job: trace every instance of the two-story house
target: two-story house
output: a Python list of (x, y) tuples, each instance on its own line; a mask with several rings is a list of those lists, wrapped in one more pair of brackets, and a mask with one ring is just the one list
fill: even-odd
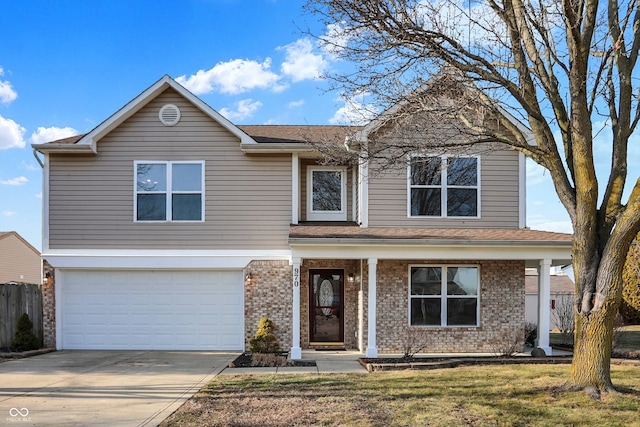
[(360, 350), (368, 356), (401, 350), (407, 327), (412, 327), (429, 340), (428, 352), (489, 352), (522, 333), (524, 323), (525, 267), (539, 268), (541, 302), (541, 347), (548, 348), (548, 305), (549, 266), (569, 262), (572, 236), (525, 228), (525, 163), (522, 154), (505, 148), (454, 155), (413, 156), (398, 170), (373, 173), (377, 165), (362, 161), (356, 166), (322, 166), (311, 141), (332, 137), (361, 143), (384, 130), (375, 120), (365, 127), (308, 126), (236, 126), (166, 75), (89, 133), (33, 147), (44, 155), (44, 221), (43, 258), (52, 266), (55, 295), (55, 344), (58, 349), (154, 349), (243, 350), (261, 317), (266, 316), (275, 322), (281, 347), (290, 349), (292, 359), (301, 358), (301, 349), (333, 346)]

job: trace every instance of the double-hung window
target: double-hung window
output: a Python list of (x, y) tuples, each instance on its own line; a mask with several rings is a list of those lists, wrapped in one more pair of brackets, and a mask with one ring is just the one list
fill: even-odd
[(347, 171), (346, 167), (334, 167), (314, 166), (308, 168), (307, 179), (307, 219), (321, 221), (345, 221), (347, 217), (346, 202), (346, 189)]
[(204, 217), (204, 161), (171, 161), (167, 162), (151, 161), (137, 161), (134, 163), (136, 180), (134, 188), (135, 221), (202, 221)]
[(410, 266), (409, 282), (409, 325), (414, 326), (478, 326), (479, 312), (479, 268), (475, 266)]
[(410, 160), (408, 175), (408, 208), (410, 217), (479, 217), (479, 156), (413, 156)]

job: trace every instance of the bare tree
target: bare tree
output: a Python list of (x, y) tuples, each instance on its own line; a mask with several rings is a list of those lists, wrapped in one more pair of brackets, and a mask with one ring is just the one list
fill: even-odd
[(568, 344), (571, 336), (573, 335), (575, 327), (574, 318), (574, 310), (573, 297), (569, 294), (561, 294), (556, 297), (555, 307), (551, 311), (551, 316), (555, 324), (559, 330), (562, 338), (562, 344)]
[[(634, 72), (640, 47), (640, 0), (464, 0), (309, 0), (305, 8), (325, 23), (329, 32), (318, 37), (327, 49), (344, 61), (346, 71), (329, 76), (334, 88), (342, 91), (344, 98), (367, 97), (363, 105), (380, 105), (387, 132), (409, 125), (418, 133), (443, 135), (437, 139), (398, 137), (389, 145), (376, 140), (373, 133), (358, 155), (387, 161), (406, 162), (406, 153), (444, 147), (449, 140), (465, 140), (463, 147), (490, 142), (504, 144), (522, 152), (549, 171), (560, 200), (570, 216), (574, 230), (573, 263), (576, 276), (574, 358), (566, 388), (601, 391), (612, 388), (610, 369), (613, 324), (621, 298), (623, 261), (633, 239), (640, 230), (640, 180), (633, 176), (631, 191), (626, 192), (629, 140), (640, 119), (638, 106), (639, 80)], [(608, 177), (597, 181), (593, 141), (601, 132), (610, 143)], [(527, 125), (520, 127), (514, 117)]]

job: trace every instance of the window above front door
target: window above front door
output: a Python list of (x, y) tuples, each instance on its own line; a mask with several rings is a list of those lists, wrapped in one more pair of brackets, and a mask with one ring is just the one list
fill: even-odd
[(311, 221), (346, 221), (347, 217), (346, 202), (346, 183), (347, 171), (346, 167), (328, 167), (317, 166), (313, 167), (309, 167), (307, 173), (307, 219)]

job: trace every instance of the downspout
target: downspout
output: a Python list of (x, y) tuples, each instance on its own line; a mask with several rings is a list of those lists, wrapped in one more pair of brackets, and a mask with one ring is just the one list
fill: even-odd
[(32, 151), (35, 158), (43, 170), (44, 168), (44, 164), (40, 158), (39, 158), (37, 154), (37, 150), (34, 148), (32, 148)]

